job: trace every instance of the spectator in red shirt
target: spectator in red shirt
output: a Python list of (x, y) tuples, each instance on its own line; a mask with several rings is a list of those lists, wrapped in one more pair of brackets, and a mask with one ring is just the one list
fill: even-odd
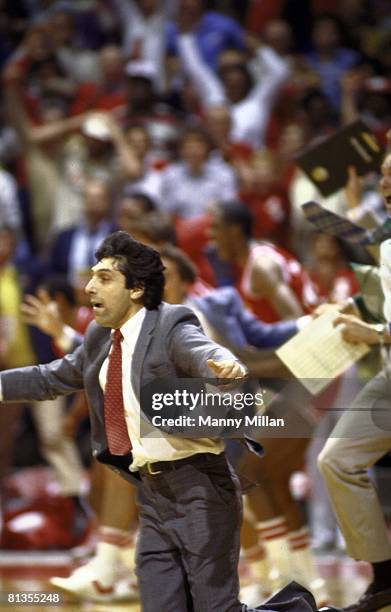
[(126, 81), (125, 83), (124, 64), (123, 57), (119, 48), (113, 45), (109, 45), (102, 48), (99, 55), (99, 66), (101, 75), (99, 81), (87, 81), (81, 84), (77, 90), (75, 96), (71, 109), (71, 114), (74, 115), (82, 113), (88, 110), (105, 110), (109, 111), (125, 105)]
[(267, 239), (286, 247), (288, 242), (289, 232), (289, 221), (290, 205), (287, 193), (282, 183), (278, 180), (279, 174), (279, 165), (277, 157), (271, 152), (266, 149), (255, 154), (252, 158), (250, 165), (240, 164), (242, 184), (240, 192), (240, 198), (253, 214), (254, 220), (253, 237)]

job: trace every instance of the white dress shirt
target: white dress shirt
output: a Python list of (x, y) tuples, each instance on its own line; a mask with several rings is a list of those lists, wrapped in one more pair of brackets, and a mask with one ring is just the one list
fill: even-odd
[[(122, 348), (122, 372), (123, 396), (125, 411), (125, 417), (129, 435), (132, 445), (133, 463), (129, 466), (131, 471), (136, 471), (145, 464), (161, 461), (171, 461), (181, 459), (199, 453), (207, 453), (220, 454), (224, 448), (223, 441), (205, 438), (199, 439), (182, 438), (170, 435), (151, 426), (148, 435), (141, 438), (140, 431), (140, 405), (131, 383), (131, 376), (132, 360), (135, 347), (146, 312), (144, 307), (130, 319), (119, 329), (123, 335)], [(100, 370), (99, 381), (102, 389), (104, 390), (106, 382), (108, 363), (107, 357)]]

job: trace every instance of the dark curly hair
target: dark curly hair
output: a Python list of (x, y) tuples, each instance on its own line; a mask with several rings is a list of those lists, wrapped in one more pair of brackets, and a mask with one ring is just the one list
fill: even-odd
[(152, 310), (158, 307), (162, 300), (165, 279), (163, 274), (164, 268), (159, 253), (154, 249), (135, 240), (131, 235), (124, 231), (117, 231), (107, 236), (94, 254), (99, 262), (104, 258), (114, 258), (117, 263), (117, 269), (125, 276), (127, 289), (141, 287), (145, 290), (142, 299), (143, 304), (148, 310)]

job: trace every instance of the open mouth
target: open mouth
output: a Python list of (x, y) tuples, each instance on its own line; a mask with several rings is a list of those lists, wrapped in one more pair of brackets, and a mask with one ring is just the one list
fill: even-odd
[(91, 300), (91, 305), (94, 311), (98, 311), (102, 309), (103, 307), (103, 303), (98, 301), (93, 300), (92, 302)]

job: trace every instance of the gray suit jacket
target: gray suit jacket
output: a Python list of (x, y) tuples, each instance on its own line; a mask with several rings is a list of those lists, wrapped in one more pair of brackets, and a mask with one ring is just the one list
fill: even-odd
[[(92, 447), (93, 455), (102, 462), (107, 464), (133, 484), (139, 481), (138, 473), (129, 472), (128, 467), (132, 460), (131, 456), (127, 457), (119, 457), (111, 455), (108, 448), (104, 424), (104, 402), (103, 393), (99, 383), (99, 373), (102, 365), (109, 352), (111, 344), (111, 329), (99, 326), (93, 322), (88, 329), (83, 343), (72, 352), (63, 358), (47, 364), (9, 370), (1, 373), (1, 382), (4, 401), (26, 401), (50, 399), (84, 389), (86, 393), (90, 409)], [(164, 378), (176, 379), (185, 377), (208, 378), (213, 376), (206, 362), (210, 358), (217, 360), (236, 359), (231, 352), (208, 339), (202, 331), (199, 321), (191, 310), (184, 306), (163, 304), (156, 309), (147, 311), (134, 352), (131, 375), (133, 388), (138, 399), (142, 387), (155, 379)], [(148, 416), (141, 410), (141, 418), (148, 420)], [(161, 427), (162, 430), (172, 433), (171, 428)]]

